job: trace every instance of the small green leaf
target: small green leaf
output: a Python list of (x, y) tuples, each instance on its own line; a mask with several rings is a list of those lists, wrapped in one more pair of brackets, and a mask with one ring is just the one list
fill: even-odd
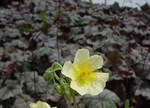
[(76, 20), (76, 25), (82, 25), (86, 24), (87, 20), (82, 18), (80, 19), (77, 21)]
[(125, 108), (129, 108), (129, 99), (126, 99), (125, 104), (124, 108), (125, 106)]
[(31, 32), (30, 27), (26, 26), (21, 26), (19, 29), (19, 30), (21, 33), (30, 32), (30, 30)]
[(42, 22), (46, 22), (46, 13), (43, 11), (41, 11), (39, 15), (42, 21)]

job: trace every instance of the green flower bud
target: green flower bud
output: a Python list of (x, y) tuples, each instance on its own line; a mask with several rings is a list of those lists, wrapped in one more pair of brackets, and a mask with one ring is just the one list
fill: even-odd
[(45, 72), (43, 76), (46, 82), (47, 81), (51, 81), (53, 78), (54, 77), (53, 73), (51, 73)]
[(65, 90), (69, 90), (70, 88), (69, 84), (67, 83), (66, 83), (62, 85)]
[(63, 87), (60, 85), (56, 83), (55, 85), (54, 83), (54, 89), (55, 89), (57, 93), (62, 94), (63, 94)]
[(48, 68), (45, 72), (43, 76), (46, 81), (51, 81), (54, 77), (54, 70), (53, 72), (52, 68)]
[(64, 96), (69, 100), (71, 100), (72, 96), (69, 90), (65, 90)]

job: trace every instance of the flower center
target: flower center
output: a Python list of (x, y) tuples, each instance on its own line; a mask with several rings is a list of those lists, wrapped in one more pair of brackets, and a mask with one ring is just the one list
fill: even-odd
[(89, 84), (89, 83), (94, 81), (94, 73), (93, 75), (94, 72), (90, 66), (82, 66), (84, 67), (80, 66), (79, 66), (76, 72), (76, 81), (78, 85), (82, 86), (88, 84)]

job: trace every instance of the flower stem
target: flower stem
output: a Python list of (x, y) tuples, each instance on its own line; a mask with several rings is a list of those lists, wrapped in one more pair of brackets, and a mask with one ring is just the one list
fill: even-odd
[(74, 108), (77, 108), (77, 102), (76, 104), (75, 94), (73, 97)]

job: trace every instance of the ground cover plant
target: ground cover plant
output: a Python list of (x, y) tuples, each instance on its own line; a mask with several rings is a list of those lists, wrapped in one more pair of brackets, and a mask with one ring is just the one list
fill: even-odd
[[(150, 50), (150, 15), (150, 6), (147, 4), (141, 7), (141, 11), (134, 8), (125, 7), (121, 7), (116, 3), (110, 6), (95, 4), (90, 4), (86, 2), (77, 2), (73, 0), (36, 0), (32, 1), (28, 0), (24, 0), (24, 2), (13, 1), (0, 6), (0, 107), (5, 108), (29, 108), (29, 103), (37, 102), (39, 100), (46, 102), (50, 105), (60, 108), (69, 108), (73, 107), (72, 102), (66, 101), (66, 97), (59, 95), (54, 89), (52, 82), (48, 82), (44, 79), (43, 75), (47, 69), (57, 60), (62, 65), (69, 60), (73, 61), (76, 51), (81, 48), (85, 48), (89, 50), (92, 55), (101, 55), (104, 59), (104, 67), (99, 71), (107, 72), (110, 74), (109, 79), (103, 92), (98, 95), (93, 97), (87, 95), (83, 96), (76, 95), (78, 108), (109, 108), (110, 101), (114, 102), (118, 108), (124, 108), (124, 102), (129, 103), (130, 107), (137, 108), (144, 108), (149, 105), (150, 101)], [(57, 73), (59, 77), (63, 77), (58, 69)]]

